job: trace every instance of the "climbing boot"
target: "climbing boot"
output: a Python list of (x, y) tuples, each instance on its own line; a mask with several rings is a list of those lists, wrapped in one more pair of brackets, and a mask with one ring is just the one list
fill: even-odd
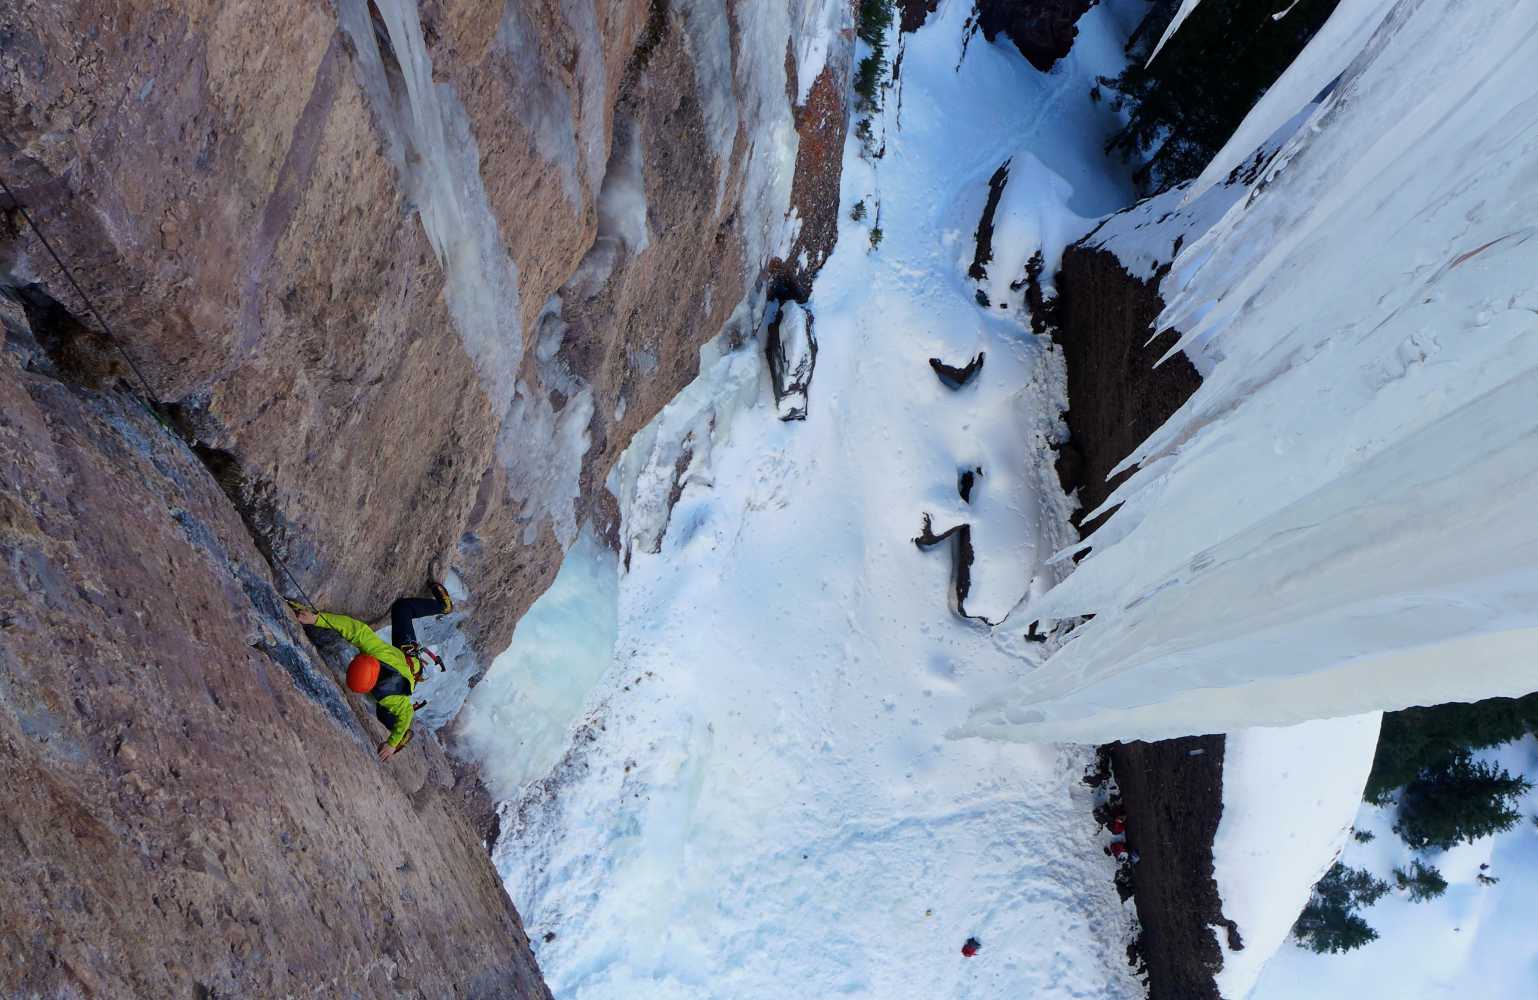
[(453, 611), (453, 603), (450, 595), (446, 588), (440, 583), (435, 581), (429, 581), (428, 585), (431, 592), (439, 601), (442, 609), (438, 615), (439, 619)]

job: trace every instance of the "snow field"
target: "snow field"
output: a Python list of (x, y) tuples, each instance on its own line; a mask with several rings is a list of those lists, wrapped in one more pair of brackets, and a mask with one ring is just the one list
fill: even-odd
[[(1525, 820), (1512, 830), (1443, 852), (1416, 853), (1393, 832), (1394, 810), (1360, 803), (1354, 827), (1375, 834), (1368, 844), (1347, 839), (1341, 861), (1351, 867), (1366, 868), (1393, 885), (1392, 869), (1418, 859), (1437, 867), (1450, 884), (1443, 897), (1416, 904), (1396, 890), (1360, 913), (1381, 937), (1359, 949), (1339, 955), (1318, 955), (1287, 943), (1268, 964), (1250, 996), (1252, 1000), (1347, 1000), (1375, 996), (1409, 1000), (1476, 1000), (1538, 996), (1538, 941), (1532, 933), (1535, 916), (1533, 886), (1538, 885), (1538, 827)], [(1475, 756), (1498, 763), (1514, 774), (1538, 775), (1538, 741), (1531, 737)], [(1538, 791), (1529, 792), (1518, 805), (1525, 818), (1538, 814)], [(1477, 881), (1481, 863), (1491, 867), (1484, 873), (1501, 880), (1487, 887)]]
[[(1061, 362), (1012, 310), (979, 310), (965, 271), (988, 177), (1006, 157), (1042, 163), (1037, 205), (1022, 204), (996, 245), (1024, 260), (1016, 241), (1046, 235), (1051, 257), (1091, 219), (1131, 199), (1099, 149), (1114, 120), (1087, 100), (1091, 76), (1118, 68), (1121, 6), (1106, 3), (1086, 16), (1077, 54), (1051, 75), (1038, 74), (1013, 50), (974, 39), (961, 60), (961, 33), (970, 5), (947, 0), (922, 31), (905, 39), (901, 95), (887, 94), (885, 158), (874, 165), (846, 148), (841, 237), (808, 305), (820, 347), (806, 422), (778, 421), (759, 341), (725, 337), (702, 352), (701, 376), (634, 441), (609, 481), (621, 504), (628, 569), (618, 571), (613, 663), (589, 694), (561, 699), (565, 753), (546, 776), (505, 742), (538, 707), (520, 688), (546, 682), (500, 666), (486, 682), (485, 756), (515, 758), (495, 861), (527, 925), (551, 989), (563, 1000), (582, 998), (992, 997), (1134, 998), (1143, 992), (1124, 962), (1131, 914), (1117, 899), (1082, 777), (1089, 749), (951, 738), (977, 698), (1005, 692), (1030, 665), (1018, 636), (1010, 644), (951, 613), (949, 548), (921, 552), (911, 543), (927, 510), (939, 530), (967, 520), (979, 553), (968, 611), (1003, 614), (1029, 589), (1044, 590), (1061, 571), (1045, 561), (1072, 536), (1049, 450), (1064, 404)], [(588, 629), (604, 569), (579, 551), (572, 608), (547, 638), (514, 638), (554, 662), (584, 645), (560, 629)], [(930, 356), (960, 364), (983, 349), (985, 368), (960, 392), (944, 388), (927, 366)], [(885, 239), (874, 253), (846, 206), (879, 200)], [(958, 471), (983, 467), (970, 505), (957, 496)], [(677, 506), (666, 505), (680, 461), (685, 469)], [(734, 326), (760, 329), (763, 317), (740, 311)], [(969, 935), (983, 942), (976, 959), (959, 954)]]
[(1223, 954), (1223, 967), (1215, 978), (1221, 994), (1229, 1000), (1243, 1000), (1260, 977), (1267, 961), (1278, 951), (1309, 897), (1312, 885), (1329, 869), (1345, 843), (1359, 807), (1376, 748), (1381, 712), (1361, 716), (1311, 722), (1291, 727), (1240, 730), (1226, 736), (1223, 769), (1223, 814), (1213, 845), (1214, 868), (1225, 917), (1237, 923), (1244, 949), (1230, 952), (1225, 928), (1213, 928)]

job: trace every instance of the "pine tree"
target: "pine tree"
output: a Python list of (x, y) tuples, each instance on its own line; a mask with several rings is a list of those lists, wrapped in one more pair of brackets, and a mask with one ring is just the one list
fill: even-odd
[(1459, 751), (1494, 747), (1538, 731), (1538, 693), (1519, 698), (1494, 698), (1472, 703), (1453, 703), (1385, 713), (1373, 765), (1363, 797), (1379, 805), (1388, 803), (1394, 791), (1412, 781), (1421, 770), (1440, 766)]
[(1398, 820), (1393, 829), (1411, 846), (1418, 849), (1448, 849), (1463, 841), (1472, 843), (1476, 839), (1511, 829), (1522, 817), (1515, 804), (1532, 786), (1522, 777), (1514, 777), (1494, 764), (1474, 760), (1468, 751), (1461, 751), (1444, 760), (1441, 764), (1423, 770), (1405, 787), (1400, 799)]
[[(1138, 181), (1151, 189), (1166, 187), (1198, 174), (1232, 134), (1244, 117), (1331, 14), (1339, 0), (1208, 0), (1198, 5), (1152, 63), (1136, 56), (1118, 78), (1102, 78), (1098, 84), (1118, 92), (1112, 106), (1131, 108), (1127, 125), (1109, 140), (1106, 151), (1120, 151), (1126, 158), (1148, 157), (1138, 172)], [(1272, 14), (1290, 7), (1285, 17), (1277, 21)], [(1159, 35), (1148, 33), (1149, 43)]]
[(1348, 910), (1324, 906), (1311, 899), (1294, 925), (1293, 932), (1299, 944), (1317, 953), (1338, 953), (1352, 950), (1377, 939), (1379, 935), (1364, 919)]
[(888, 66), (886, 58), (886, 37), (895, 15), (895, 0), (861, 0), (858, 11), (858, 37), (870, 46), (872, 52), (860, 62), (856, 69), (854, 89), (859, 97), (862, 110), (875, 111), (880, 109), (879, 89)]
[(1408, 890), (1410, 901), (1415, 902), (1427, 901), (1439, 897), (1446, 891), (1448, 884), (1437, 868), (1416, 860), (1411, 863), (1409, 871), (1399, 868), (1392, 870), (1397, 887), (1401, 890)]
[(1351, 950), (1377, 939), (1378, 935), (1365, 920), (1354, 912), (1357, 908), (1371, 905), (1389, 891), (1389, 885), (1365, 870), (1348, 868), (1337, 861), (1316, 886), (1293, 928), (1293, 933), (1299, 945), (1320, 953), (1337, 953)]

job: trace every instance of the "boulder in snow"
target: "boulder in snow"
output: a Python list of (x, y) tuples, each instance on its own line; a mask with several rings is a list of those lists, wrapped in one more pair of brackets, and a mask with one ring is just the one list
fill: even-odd
[(817, 344), (813, 331), (813, 317), (803, 306), (792, 300), (782, 304), (778, 314), (770, 326), (766, 348), (775, 397), (782, 420), (804, 420), (807, 414), (809, 388), (815, 366)]

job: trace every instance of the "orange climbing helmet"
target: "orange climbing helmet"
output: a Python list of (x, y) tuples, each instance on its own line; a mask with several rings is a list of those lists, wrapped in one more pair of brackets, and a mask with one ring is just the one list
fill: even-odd
[(372, 690), (378, 681), (381, 669), (379, 660), (371, 655), (360, 653), (350, 663), (347, 673), (347, 685), (350, 690), (359, 693), (367, 693)]

